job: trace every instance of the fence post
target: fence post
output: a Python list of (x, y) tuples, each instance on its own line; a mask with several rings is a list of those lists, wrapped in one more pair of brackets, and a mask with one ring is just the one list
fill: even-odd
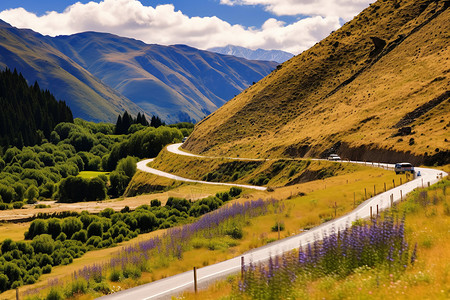
[(422, 184), (422, 188), (424, 188), (423, 179), (423, 177), (421, 180)]
[(393, 186), (395, 189), (395, 179), (393, 179)]
[(198, 288), (197, 290), (197, 268), (195, 267), (193, 267), (194, 279), (194, 290), (197, 295)]
[(376, 189), (374, 184), (374, 197), (376, 194)]
[(391, 194), (390, 197), (391, 205), (391, 209), (393, 206), (393, 194)]
[(19, 300), (19, 289), (17, 286), (16, 291), (16, 300)]
[(244, 256), (241, 256), (241, 280), (243, 280), (244, 274)]
[(402, 201), (403, 201), (402, 194), (402, 190), (400, 190), (401, 200)]
[(379, 213), (379, 208), (377, 203), (377, 216)]
[(428, 182), (428, 187), (430, 187), (430, 182)]
[(386, 183), (384, 183), (384, 190), (386, 193)]
[(400, 185), (402, 185), (402, 178), (400, 176)]
[(373, 216), (372, 211), (372, 206), (370, 206), (370, 217), (372, 220), (372, 214)]
[(367, 200), (367, 191), (365, 187), (365, 200)]

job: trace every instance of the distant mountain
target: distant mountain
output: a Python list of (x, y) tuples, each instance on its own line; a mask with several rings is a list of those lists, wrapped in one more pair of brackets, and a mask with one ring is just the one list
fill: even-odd
[(450, 164), (450, 88), (449, 47), (450, 1), (414, 0), (390, 1), (378, 0), (357, 16), (310, 49), (284, 63), (268, 76), (250, 87), (198, 124), (183, 147), (192, 152), (216, 156), (267, 157), (326, 157), (331, 153), (338, 153), (342, 158), (383, 162), (395, 162), (408, 161), (415, 164)]
[(227, 55), (231, 55), (244, 58), (251, 60), (257, 60), (274, 61), (279, 63), (283, 63), (293, 57), (294, 55), (288, 52), (283, 51), (279, 50), (267, 50), (261, 49), (253, 50), (243, 47), (231, 45), (228, 45), (224, 47), (217, 47), (206, 49), (209, 51)]
[(118, 114), (126, 110), (134, 115), (144, 111), (135, 104), (115, 90), (106, 85), (74, 61), (49, 44), (49, 38), (30, 30), (18, 29), (0, 20), (0, 69), (10, 68), (23, 74), (30, 85), (37, 81), (41, 88), (51, 90), (57, 99), (65, 100), (75, 117), (80, 117), (87, 120), (115, 122)]
[(253, 83), (259, 80), (271, 72), (278, 65), (274, 62), (262, 61), (252, 61), (231, 56), (224, 56), (182, 45), (164, 46), (154, 44), (150, 45), (134, 39), (125, 38), (106, 33), (87, 32), (68, 36), (61, 36), (47, 39), (51, 44), (109, 86), (116, 90), (139, 106), (150, 115), (157, 115), (167, 122), (200, 120), (212, 112)]

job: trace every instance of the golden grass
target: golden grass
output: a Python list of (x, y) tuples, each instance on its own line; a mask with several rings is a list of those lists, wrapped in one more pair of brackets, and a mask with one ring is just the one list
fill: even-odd
[(30, 223), (28, 222), (24, 222), (26, 223), (0, 223), (0, 241), (2, 241), (6, 239), (11, 239), (15, 241), (19, 241), (24, 240), (24, 234), (28, 229)]
[[(334, 217), (334, 202), (337, 202), (337, 217), (353, 209), (353, 192), (362, 197), (364, 188), (373, 188), (374, 183), (381, 190), (385, 182), (391, 182), (394, 177), (397, 183), (400, 178), (391, 171), (366, 167), (352, 173), (277, 189), (273, 192), (244, 190), (243, 197), (234, 201), (246, 201), (260, 198), (267, 199), (271, 198), (282, 199), (291, 198), (282, 202), (284, 206), (283, 214), (276, 214), (272, 211), (265, 215), (251, 220), (250, 225), (244, 228), (244, 236), (237, 246), (224, 250), (217, 250), (213, 251), (203, 248), (191, 250), (183, 253), (183, 259), (172, 261), (161, 257), (151, 263), (154, 267), (152, 273), (144, 273), (142, 278), (137, 282), (130, 281), (115, 283), (110, 283), (121, 288), (127, 288), (190, 270), (195, 266), (199, 267), (212, 264), (236, 256), (249, 250), (266, 244), (278, 238), (278, 234), (271, 231), (271, 227), (278, 221), (284, 222), (286, 229), (281, 232), (281, 238), (300, 232), (303, 228), (319, 225), (324, 218)], [(47, 280), (57, 278), (70, 281), (72, 273), (86, 265), (108, 261), (123, 246), (135, 243), (165, 233), (164, 229), (150, 233), (139, 235), (136, 239), (123, 243), (118, 247), (93, 251), (89, 252), (69, 265), (54, 267), (51, 274), (42, 276), (38, 283), (22, 287), (21, 291), (31, 290), (47, 284)], [(230, 189), (230, 187), (195, 184), (193, 185), (182, 185), (174, 190), (163, 193), (166, 200), (170, 193), (175, 196), (189, 195), (194, 187), (199, 194), (209, 194)], [(160, 194), (153, 194), (137, 197), (136, 198), (146, 197), (147, 204), (150, 198), (156, 198)], [(6, 297), (13, 296), (13, 290), (0, 295)], [(298, 196), (299, 191), (307, 194), (304, 196)]]
[[(419, 8), (425, 1), (408, 0), (402, 2), (399, 8), (394, 8), (391, 1), (379, 1), (312, 48), (284, 63), (281, 68), (247, 89), (197, 125), (193, 133), (183, 147), (193, 152), (219, 156), (223, 155), (249, 157), (259, 157), (302, 156), (294, 151), (304, 146), (311, 149), (304, 154), (308, 157), (318, 155), (339, 141), (355, 148), (365, 145), (371, 148), (397, 152), (408, 151), (416, 155), (435, 154), (436, 149), (449, 151), (448, 130), (450, 122), (450, 101), (445, 101), (411, 123), (413, 134), (402, 137), (392, 137), (398, 130), (394, 125), (405, 115), (448, 90), (449, 80), (448, 74), (450, 50), (447, 46), (447, 32), (450, 15), (448, 9), (405, 40), (395, 48), (372, 65), (370, 53), (374, 48), (370, 38), (375, 36), (384, 39), (388, 44), (397, 39), (400, 34), (406, 35), (442, 8), (442, 3), (432, 3), (423, 11)], [(365, 69), (351, 82), (330, 95), (333, 90), (357, 72)], [(414, 143), (410, 146), (409, 139), (414, 137)]]
[[(427, 192), (431, 201), (437, 197), (440, 204), (423, 207), (418, 206), (416, 211), (407, 215), (405, 228), (408, 241), (412, 248), (417, 241), (418, 257), (414, 265), (409, 267), (404, 274), (389, 274), (389, 272), (376, 269), (356, 270), (355, 273), (343, 279), (339, 279), (331, 276), (307, 283), (307, 286), (298, 286), (299, 298), (318, 299), (450, 299), (450, 245), (449, 240), (450, 216), (445, 210), (445, 203), (450, 206), (450, 195), (448, 188), (445, 196), (443, 190), (439, 189)], [(231, 293), (232, 288), (236, 283), (236, 278), (225, 281), (218, 282), (196, 294), (189, 292), (184, 293), (176, 299), (228, 299)], [(399, 205), (399, 212), (411, 204), (404, 202)]]

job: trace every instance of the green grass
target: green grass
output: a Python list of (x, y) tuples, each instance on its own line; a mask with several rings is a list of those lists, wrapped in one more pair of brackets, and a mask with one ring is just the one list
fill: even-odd
[(78, 176), (87, 179), (91, 179), (99, 176), (100, 175), (104, 175), (108, 177), (109, 180), (109, 172), (91, 171), (82, 171), (80, 172), (79, 172)]

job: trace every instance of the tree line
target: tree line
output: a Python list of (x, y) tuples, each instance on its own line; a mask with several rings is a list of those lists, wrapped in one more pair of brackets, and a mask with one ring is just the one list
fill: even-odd
[(73, 116), (71, 111), (64, 101), (57, 101), (53, 95), (47, 90), (41, 90), (37, 82), (30, 87), (23, 76), (15, 70), (13, 72), (7, 69), (0, 72), (0, 146), (6, 147), (11, 146), (23, 147), (38, 144), (44, 139), (48, 139), (53, 128), (60, 122), (73, 122)]

